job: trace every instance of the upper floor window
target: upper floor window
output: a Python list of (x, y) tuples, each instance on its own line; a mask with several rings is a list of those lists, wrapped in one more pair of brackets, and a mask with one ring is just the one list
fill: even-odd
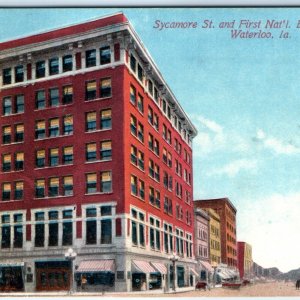
[(46, 104), (45, 97), (45, 91), (43, 90), (41, 90), (36, 92), (36, 109), (41, 109), (45, 108)]
[(15, 82), (23, 82), (24, 80), (24, 72), (23, 65), (18, 65), (20, 66), (16, 66), (15, 69)]
[(112, 127), (112, 120), (111, 109), (104, 109), (106, 110), (102, 110), (100, 114), (100, 129), (111, 129)]
[(73, 67), (73, 59), (72, 55), (64, 55), (62, 61), (63, 59), (63, 72), (72, 71)]
[(45, 127), (45, 121), (43, 120), (38, 120), (40, 121), (36, 121), (35, 130), (35, 137), (36, 139), (40, 139), (45, 138), (45, 132), (46, 134)]
[(49, 120), (49, 137), (54, 137), (59, 136), (59, 118), (54, 118)]
[(111, 141), (104, 141), (100, 143), (100, 159), (103, 160), (110, 160), (112, 157), (112, 148)]
[(135, 87), (131, 85), (130, 88), (130, 100), (133, 105), (136, 105), (136, 91)]
[(11, 68), (5, 68), (7, 69), (3, 69), (2, 73), (3, 77), (3, 85), (11, 84), (11, 79), (12, 81), (11, 74)]
[(132, 70), (132, 71), (136, 72), (136, 61), (135, 57), (131, 54), (130, 59), (130, 66)]
[(111, 47), (108, 46), (100, 48), (100, 63), (101, 65), (110, 63), (111, 61), (111, 55), (110, 48)]
[(50, 75), (54, 75), (59, 73), (59, 59), (56, 57), (54, 58), (49, 59), (49, 73)]
[(87, 68), (90, 67), (96, 66), (96, 51), (97, 50), (94, 49), (86, 51), (86, 66)]
[(71, 86), (64, 86), (63, 89), (63, 94), (62, 103), (64, 104), (68, 104), (72, 103), (73, 99), (73, 87)]
[(143, 70), (141, 66), (140, 65), (139, 63), (138, 65), (138, 78), (142, 83), (143, 79)]
[(12, 114), (12, 102), (11, 97), (4, 97), (3, 100), (3, 115), (6, 116)]
[(58, 106), (59, 104), (59, 92), (58, 88), (51, 88), (49, 91), (49, 104), (51, 107)]
[(96, 112), (90, 112), (86, 114), (86, 130), (88, 131), (92, 131), (96, 130)]
[(24, 95), (17, 95), (15, 101), (15, 113), (23, 113), (24, 111)]
[(86, 161), (93, 161), (97, 159), (97, 154), (96, 149), (97, 147), (96, 143), (88, 143), (90, 144), (86, 144)]
[(110, 78), (104, 78), (106, 79), (101, 79), (100, 82), (100, 98), (102, 98), (111, 97), (112, 93), (111, 80)]
[(111, 172), (109, 171), (105, 171), (100, 173), (100, 191), (105, 193), (107, 192), (111, 192), (112, 190), (112, 179)]
[(96, 98), (96, 81), (90, 81), (86, 83), (86, 95), (85, 99), (88, 100), (92, 100)]
[(40, 61), (36, 63), (36, 78), (40, 78), (45, 77), (45, 61)]
[(9, 126), (6, 126), (2, 127), (2, 142), (3, 144), (7, 144), (11, 143), (11, 127)]
[(138, 94), (137, 106), (139, 111), (142, 113), (144, 112), (144, 101), (142, 96)]
[(65, 135), (69, 135), (73, 134), (73, 117), (72, 115), (68, 115), (63, 118), (63, 134)]
[(11, 183), (3, 183), (2, 186), (2, 200), (5, 201), (10, 200), (11, 198)]

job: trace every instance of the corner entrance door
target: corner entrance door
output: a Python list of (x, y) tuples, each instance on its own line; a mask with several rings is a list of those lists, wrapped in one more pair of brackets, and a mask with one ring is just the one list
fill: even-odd
[(64, 290), (68, 291), (70, 288), (71, 270), (70, 266), (64, 264), (64, 262), (48, 262), (42, 263), (38, 262), (40, 263), (36, 263), (36, 291), (59, 291)]

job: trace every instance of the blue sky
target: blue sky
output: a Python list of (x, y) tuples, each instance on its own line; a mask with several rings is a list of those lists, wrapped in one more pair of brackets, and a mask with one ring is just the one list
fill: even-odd
[[(265, 267), (278, 266), (283, 272), (300, 266), (300, 243), (294, 241), (300, 227), (299, 215), (300, 209), (300, 100), (299, 86), (300, 70), (300, 29), (296, 28), (300, 9), (294, 8), (244, 8), (142, 9), (105, 9), (101, 8), (85, 9), (0, 9), (0, 41), (83, 21), (119, 11), (124, 12), (145, 44), (169, 85), (197, 128), (199, 133), (194, 142), (194, 199), (228, 197), (238, 209), (238, 239), (252, 244), (254, 260)], [(278, 39), (281, 29), (271, 29), (274, 39), (231, 39), (231, 29), (218, 29), (219, 22), (235, 22), (236, 28), (242, 19), (261, 21), (263, 26), (267, 20), (290, 20), (289, 39)], [(198, 21), (198, 29), (167, 29), (159, 31), (153, 27), (157, 19), (163, 22), (182, 21)], [(212, 29), (202, 29), (202, 22), (206, 19), (212, 20), (216, 27)]]

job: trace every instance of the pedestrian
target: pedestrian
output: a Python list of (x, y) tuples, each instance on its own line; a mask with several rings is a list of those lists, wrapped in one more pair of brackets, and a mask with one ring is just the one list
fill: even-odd
[(87, 280), (85, 275), (83, 275), (81, 279), (81, 289), (84, 290), (87, 283)]
[(300, 286), (300, 280), (299, 278), (296, 282), (296, 289), (299, 290)]

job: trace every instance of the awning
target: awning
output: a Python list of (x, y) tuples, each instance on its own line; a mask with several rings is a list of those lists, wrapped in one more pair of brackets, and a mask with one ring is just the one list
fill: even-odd
[(190, 268), (190, 273), (194, 274), (195, 276), (199, 276), (199, 274), (192, 268)]
[(77, 270), (76, 271), (77, 273), (81, 272), (79, 273), (103, 272), (114, 272), (115, 268), (115, 265), (114, 260), (91, 260), (87, 261), (81, 261)]
[(144, 273), (155, 273), (157, 272), (148, 262), (144, 261), (136, 260), (132, 260), (133, 266), (134, 271)]
[(220, 271), (222, 272), (217, 272), (217, 275), (221, 277), (219, 278), (226, 280), (231, 278), (231, 276), (225, 271)]
[(0, 262), (0, 267), (23, 267), (25, 265), (24, 262), (3, 262), (5, 263)]
[(152, 265), (156, 270), (162, 274), (167, 274), (167, 269), (165, 265), (161, 263), (153, 262), (151, 262)]
[(204, 261), (200, 261), (201, 265), (209, 272), (214, 272), (213, 268), (212, 267), (209, 262)]

